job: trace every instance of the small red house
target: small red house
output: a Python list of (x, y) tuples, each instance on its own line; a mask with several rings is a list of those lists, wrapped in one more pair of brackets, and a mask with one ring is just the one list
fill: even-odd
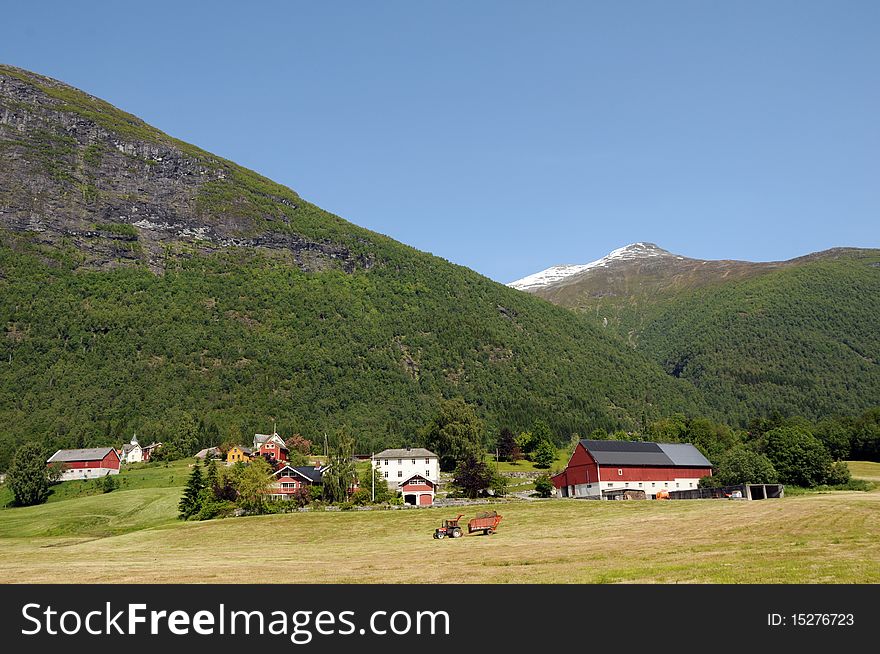
[(278, 462), (284, 462), (289, 461), (289, 450), (283, 440), (276, 432), (270, 435), (260, 434), (255, 434), (253, 446), (254, 456), (266, 455)]
[(652, 499), (661, 491), (697, 489), (699, 478), (711, 475), (712, 465), (692, 444), (605, 440), (581, 440), (577, 445), (564, 471), (551, 478), (561, 497), (579, 497), (599, 499), (623, 497), (619, 491), (624, 489), (644, 492), (647, 498)]
[(120, 466), (120, 457), (115, 448), (109, 447), (99, 448), (78, 449), (70, 450), (57, 450), (47, 461), (47, 465), (61, 465), (62, 470), (60, 480), (65, 481), (75, 479), (89, 479), (114, 474), (119, 474)]
[(431, 506), (434, 499), (436, 484), (422, 475), (414, 474), (399, 484), (399, 488), (405, 503), (417, 506)]

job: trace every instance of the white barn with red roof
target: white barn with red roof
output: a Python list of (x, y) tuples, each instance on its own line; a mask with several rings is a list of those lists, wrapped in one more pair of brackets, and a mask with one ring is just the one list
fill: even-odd
[(68, 450), (57, 450), (47, 461), (47, 465), (61, 465), (60, 479), (64, 481), (76, 479), (89, 479), (120, 473), (120, 458), (116, 449), (112, 447), (76, 449)]
[(643, 491), (648, 499), (654, 499), (659, 491), (689, 490), (697, 488), (699, 479), (712, 473), (712, 464), (690, 443), (663, 443), (636, 441), (592, 440), (584, 439), (577, 444), (565, 470), (551, 478), (560, 497), (577, 497), (599, 499), (616, 496), (623, 490)]

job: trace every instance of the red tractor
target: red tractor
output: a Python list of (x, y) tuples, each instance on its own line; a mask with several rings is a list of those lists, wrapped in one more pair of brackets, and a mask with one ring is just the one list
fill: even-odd
[(459, 525), (459, 521), (463, 516), (463, 514), (459, 514), (455, 519), (449, 519), (443, 520), (442, 526), (436, 529), (433, 535), (434, 539), (442, 539), (446, 537), (455, 538), (460, 538), (463, 534), (462, 530)]

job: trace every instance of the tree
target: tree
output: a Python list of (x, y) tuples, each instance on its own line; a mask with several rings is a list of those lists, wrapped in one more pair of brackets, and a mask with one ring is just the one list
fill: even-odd
[(199, 460), (197, 459), (189, 478), (178, 506), (179, 513), (178, 517), (184, 520), (188, 519), (200, 511), (202, 503), (202, 493), (204, 486)]
[(259, 513), (263, 510), (268, 492), (273, 479), (271, 466), (262, 458), (257, 458), (241, 468), (235, 478), (234, 485), (238, 493), (238, 504), (243, 508), (249, 511)]
[(522, 455), (511, 430), (505, 427), (499, 433), (496, 443), (496, 447), (498, 454), (499, 460), (506, 461), (516, 461), (520, 459)]
[(346, 501), (357, 479), (356, 469), (353, 457), (354, 441), (347, 431), (347, 427), (343, 427), (336, 433), (328, 467), (322, 475), (323, 489), (323, 500), (333, 503)]
[(544, 420), (539, 418), (534, 421), (531, 432), (533, 448), (536, 449), (544, 441), (551, 443), (551, 444), (555, 442), (554, 435), (549, 426)]
[(521, 454), (525, 455), (531, 453), (536, 443), (531, 432), (527, 431), (522, 431), (515, 438), (515, 443), (520, 450)]
[(832, 419), (827, 419), (822, 421), (816, 426), (814, 434), (823, 444), (835, 461), (843, 460), (848, 458), (850, 453), (851, 428), (838, 420)]
[(178, 415), (174, 422), (173, 432), (157, 452), (162, 460), (176, 460), (189, 457), (199, 450), (200, 436), (199, 424), (191, 414), (185, 412)]
[[(740, 445), (719, 457), (715, 473), (712, 478), (715, 486), (725, 486), (748, 483), (760, 484), (765, 483), (776, 483), (778, 479), (778, 474), (772, 463), (767, 457), (744, 446)], [(707, 486), (709, 482), (702, 486)]]
[(396, 494), (389, 489), (388, 484), (381, 471), (372, 465), (370, 467), (361, 475), (360, 482), (360, 490), (365, 492), (370, 501), (377, 503), (381, 503), (390, 502)]
[(493, 481), (493, 472), (486, 463), (473, 454), (468, 454), (458, 465), (455, 469), (453, 481), (453, 485), (460, 489), (467, 497), (472, 499), (478, 497), (479, 494), (491, 486)]
[(303, 456), (307, 456), (311, 453), (312, 447), (312, 441), (303, 437), (297, 432), (284, 441), (289, 450), (291, 455), (295, 452), (302, 454)]
[(554, 462), (556, 455), (556, 449), (548, 440), (543, 440), (537, 446), (534, 453), (533, 458), (537, 466), (543, 468), (549, 468)]
[(800, 426), (793, 427), (778, 427), (766, 433), (766, 453), (778, 473), (781, 482), (806, 487), (811, 487), (825, 483), (831, 472), (832, 459), (820, 441)]
[(8, 471), (8, 483), (13, 493), (15, 504), (19, 506), (28, 506), (40, 504), (47, 500), (49, 493), (49, 483), (46, 470), (46, 463), (43, 449), (36, 443), (31, 442), (19, 447), (14, 456)]
[(508, 491), (508, 483), (507, 478), (496, 470), (490, 469), (492, 474), (492, 478), (489, 485), (489, 489), (491, 489), (494, 496), (498, 497), (502, 497), (506, 495)]
[(107, 474), (100, 478), (97, 483), (99, 489), (104, 493), (109, 493), (115, 490), (118, 486), (116, 479), (114, 475)]
[(551, 497), (554, 486), (549, 476), (544, 474), (535, 479), (535, 490), (539, 497), (546, 498)]
[(483, 436), (483, 423), (477, 416), (473, 408), (460, 398), (441, 401), (438, 413), (425, 429), (425, 444), (439, 456), (440, 470), (447, 471), (455, 469), (457, 463), (471, 456), (478, 457), (482, 454)]
[(832, 463), (827, 479), (826, 477), (826, 483), (833, 486), (846, 485), (852, 480), (851, 473), (845, 461), (836, 461)]

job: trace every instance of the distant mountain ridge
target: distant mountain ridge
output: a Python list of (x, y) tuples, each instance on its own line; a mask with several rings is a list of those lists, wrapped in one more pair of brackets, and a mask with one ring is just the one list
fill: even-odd
[(873, 405), (880, 394), (880, 249), (834, 248), (785, 261), (765, 262), (693, 259), (674, 254), (647, 242), (623, 247), (591, 264), (551, 268), (510, 284), (591, 318), (597, 325), (616, 333), (632, 347), (650, 356), (671, 375), (689, 381), (704, 393), (706, 400), (735, 421), (775, 411), (817, 417), (831, 413), (859, 412)]

